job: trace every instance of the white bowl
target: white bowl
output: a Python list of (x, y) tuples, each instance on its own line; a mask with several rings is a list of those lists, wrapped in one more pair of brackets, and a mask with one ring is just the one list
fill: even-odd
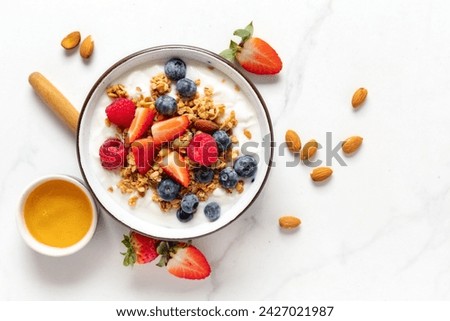
[[(189, 46), (169, 45), (144, 50), (133, 54), (119, 61), (106, 71), (95, 84), (88, 95), (81, 111), (78, 127), (77, 143), (78, 159), (82, 174), (91, 191), (103, 208), (119, 221), (132, 229), (144, 234), (160, 239), (177, 240), (186, 240), (206, 235), (226, 226), (240, 216), (253, 202), (261, 191), (269, 173), (273, 152), (272, 144), (273, 140), (272, 127), (268, 111), (261, 96), (253, 84), (229, 62), (218, 55), (203, 49)], [(235, 92), (240, 92), (248, 103), (244, 105), (250, 112), (247, 122), (252, 125), (257, 146), (252, 150), (260, 159), (256, 176), (253, 181), (245, 184), (245, 191), (233, 199), (230, 204), (223, 203), (221, 217), (217, 221), (209, 222), (204, 216), (201, 209), (194, 215), (194, 219), (186, 223), (178, 222), (175, 213), (163, 213), (151, 200), (151, 193), (147, 193), (146, 199), (139, 199), (140, 208), (132, 208), (127, 203), (128, 195), (123, 195), (117, 190), (113, 192), (107, 191), (110, 186), (114, 187), (120, 179), (119, 175), (106, 171), (101, 167), (98, 154), (98, 149), (108, 134), (108, 129), (104, 123), (106, 117), (105, 108), (109, 102), (105, 93), (107, 88), (121, 80), (132, 70), (151, 70), (163, 72), (164, 63), (172, 57), (182, 58), (187, 64), (188, 78), (190, 72), (197, 72), (193, 66), (200, 66), (199, 69), (209, 70), (212, 78), (221, 77), (232, 84)], [(133, 76), (137, 83), (132, 85), (144, 88), (151, 78), (145, 78), (139, 73)], [(115, 132), (110, 128), (109, 136)], [(266, 143), (261, 143), (264, 137)], [(214, 88), (215, 92), (221, 88)], [(242, 112), (238, 109), (237, 114)], [(202, 77), (207, 73), (203, 72)]]
[[(22, 196), (19, 203), (19, 208), (16, 219), (19, 231), (26, 244), (31, 248), (37, 252), (45, 255), (57, 257), (70, 255), (80, 250), (87, 245), (92, 238), (95, 232), (97, 224), (98, 214), (96, 204), (88, 189), (77, 179), (66, 175), (50, 175), (38, 179), (33, 182), (27, 187)], [(92, 210), (92, 222), (87, 232), (82, 239), (81, 239), (76, 243), (67, 247), (55, 247), (44, 244), (34, 238), (27, 227), (24, 216), (24, 209), (25, 203), (31, 192), (44, 183), (54, 180), (62, 180), (71, 183), (80, 189), (87, 197), (90, 203)]]

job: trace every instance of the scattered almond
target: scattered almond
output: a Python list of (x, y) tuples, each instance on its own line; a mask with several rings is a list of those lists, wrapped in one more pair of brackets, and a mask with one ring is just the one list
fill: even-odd
[(211, 133), (219, 129), (219, 126), (215, 123), (212, 121), (203, 119), (199, 119), (194, 122), (194, 127), (202, 132)]
[(252, 137), (252, 132), (251, 134), (250, 130), (246, 129), (245, 128), (243, 132), (245, 136), (249, 139), (253, 138)]
[(301, 160), (308, 160), (314, 156), (318, 148), (318, 143), (313, 139), (306, 143), (301, 151), (300, 158), (301, 156)]
[(281, 228), (288, 229), (292, 229), (297, 227), (301, 224), (301, 220), (298, 218), (294, 216), (283, 216), (279, 218), (279, 224)]
[(80, 32), (76, 31), (70, 33), (62, 39), (61, 44), (61, 46), (65, 49), (69, 50), (75, 48), (80, 43), (81, 37)]
[(365, 100), (368, 93), (367, 89), (363, 88), (358, 88), (360, 89), (357, 89), (352, 98), (352, 104), (353, 108), (356, 108), (360, 106)]
[(287, 130), (285, 136), (285, 140), (287, 144), (289, 150), (295, 153), (297, 153), (300, 151), (301, 147), (301, 141), (299, 136), (295, 131), (291, 130)]
[(363, 139), (362, 137), (358, 136), (354, 136), (347, 138), (342, 144), (342, 149), (344, 153), (349, 154), (353, 153), (361, 146)]
[(316, 182), (322, 181), (328, 178), (332, 175), (333, 172), (331, 168), (327, 167), (318, 167), (313, 170), (310, 175), (311, 175), (312, 180)]
[(92, 55), (94, 48), (94, 42), (92, 39), (91, 35), (89, 35), (89, 36), (85, 38), (81, 44), (80, 49), (80, 54), (82, 58), (87, 59)]

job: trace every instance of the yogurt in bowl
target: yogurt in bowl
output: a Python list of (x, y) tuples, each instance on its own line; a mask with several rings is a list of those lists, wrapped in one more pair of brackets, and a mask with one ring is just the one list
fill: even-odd
[[(86, 182), (101, 205), (117, 219), (134, 230), (160, 239), (181, 240), (190, 239), (211, 233), (229, 224), (248, 208), (261, 191), (269, 172), (272, 155), (272, 129), (269, 114), (262, 98), (252, 83), (228, 62), (217, 55), (203, 49), (186, 46), (162, 46), (138, 52), (120, 61), (103, 74), (89, 94), (81, 112), (77, 141), (79, 163)], [(189, 119), (187, 128), (168, 144), (161, 144), (155, 147), (155, 162), (148, 171), (142, 174), (148, 182), (139, 186), (129, 182), (143, 177), (137, 171), (130, 148), (134, 144), (127, 142), (128, 128), (123, 131), (113, 124), (105, 123), (105, 110), (116, 98), (123, 97), (133, 101), (139, 108), (154, 108), (156, 99), (163, 94), (177, 99), (177, 113), (168, 117), (155, 112), (153, 124), (145, 135), (157, 140), (156, 124), (179, 117)], [(203, 194), (196, 187), (205, 185), (195, 183), (195, 164), (188, 150), (190, 141), (206, 129), (196, 125), (199, 119), (212, 121), (219, 127), (204, 135), (211, 137), (217, 129), (226, 131), (234, 144), (224, 152), (219, 151), (218, 160), (209, 166), (214, 169), (214, 178)], [(164, 162), (174, 150), (188, 163), (190, 183), (181, 187), (179, 195), (173, 201), (163, 201), (158, 190), (159, 183), (168, 177), (172, 178), (165, 169)], [(196, 82), (197, 94), (193, 99), (180, 98), (176, 88), (178, 81), (164, 79), (164, 68), (167, 60), (177, 57), (186, 63), (186, 77)], [(250, 155), (257, 163), (256, 173), (250, 177), (238, 177), (238, 184), (230, 188), (224, 187), (219, 176), (225, 167), (233, 168), (236, 158), (243, 155)], [(124, 142), (127, 157), (123, 166), (115, 170), (106, 170), (102, 164), (99, 149), (106, 140), (115, 137)], [(200, 200), (193, 217), (185, 221), (176, 214), (185, 194), (196, 194)], [(212, 202), (220, 206), (220, 217), (212, 219), (204, 214), (206, 206)]]

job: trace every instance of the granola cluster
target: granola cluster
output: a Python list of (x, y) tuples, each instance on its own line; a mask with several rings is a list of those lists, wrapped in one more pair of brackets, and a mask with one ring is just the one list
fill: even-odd
[[(206, 86), (201, 94), (198, 90), (194, 97), (186, 99), (176, 95), (177, 107), (177, 112), (179, 116), (185, 115), (189, 118), (190, 124), (187, 131), (181, 136), (172, 141), (170, 145), (164, 145), (158, 150), (153, 164), (149, 170), (143, 175), (139, 172), (132, 152), (127, 152), (125, 166), (120, 169), (120, 180), (117, 185), (121, 193), (131, 195), (127, 203), (131, 206), (135, 206), (140, 199), (150, 193), (153, 201), (157, 202), (162, 210), (166, 212), (180, 207), (181, 198), (176, 198), (171, 201), (165, 201), (161, 199), (156, 190), (158, 184), (162, 179), (166, 175), (160, 166), (160, 162), (171, 150), (175, 150), (184, 157), (189, 170), (190, 182), (187, 187), (182, 187), (180, 194), (194, 193), (200, 201), (206, 201), (216, 188), (221, 187), (218, 172), (239, 156), (239, 152), (230, 148), (219, 154), (218, 160), (210, 167), (216, 169), (213, 180), (208, 183), (201, 183), (195, 180), (194, 171), (198, 166), (187, 157), (187, 148), (193, 136), (202, 130), (194, 126), (195, 121), (200, 119), (211, 121), (230, 136), (232, 144), (238, 144), (238, 138), (232, 134), (238, 122), (233, 110), (227, 116), (225, 104), (214, 104), (214, 89)], [(159, 96), (167, 94), (171, 91), (171, 80), (163, 73), (159, 73), (150, 79), (150, 95), (144, 95), (139, 87), (135, 88), (136, 94), (131, 97), (123, 84), (115, 84), (107, 88), (106, 94), (112, 99), (121, 98), (131, 99), (138, 107), (155, 108), (155, 101)], [(128, 131), (118, 129), (116, 136), (126, 142), (125, 138)], [(244, 189), (244, 181), (240, 179), (235, 189), (238, 193), (242, 193)], [(164, 116), (157, 114), (155, 121), (162, 120)], [(200, 80), (195, 80), (196, 85), (200, 86)], [(227, 193), (232, 193), (232, 189), (226, 189)], [(112, 192), (114, 188), (107, 189)], [(111, 125), (106, 121), (106, 125)]]

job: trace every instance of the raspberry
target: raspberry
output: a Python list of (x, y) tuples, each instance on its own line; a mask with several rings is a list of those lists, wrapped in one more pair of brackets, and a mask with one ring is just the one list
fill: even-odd
[(102, 167), (108, 170), (114, 170), (120, 168), (124, 165), (125, 159), (125, 148), (123, 142), (116, 138), (109, 138), (102, 144), (99, 150), (99, 154)]
[(135, 115), (136, 106), (131, 100), (124, 98), (118, 98), (112, 102), (109, 106), (107, 106), (105, 111), (110, 122), (116, 125), (120, 128), (124, 129), (130, 127), (130, 126)]
[(187, 149), (187, 154), (190, 159), (202, 165), (209, 166), (213, 164), (217, 161), (218, 157), (218, 149), (217, 144), (215, 140), (211, 135), (205, 133), (201, 133), (194, 136), (189, 145)]

